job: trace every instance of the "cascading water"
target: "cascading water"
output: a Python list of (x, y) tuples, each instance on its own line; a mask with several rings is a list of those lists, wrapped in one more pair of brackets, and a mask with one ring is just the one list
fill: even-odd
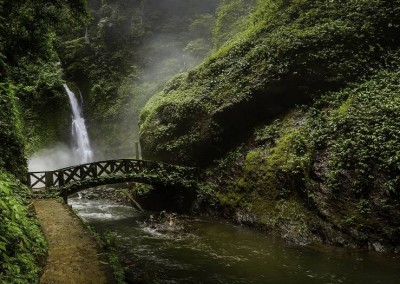
[(83, 119), (81, 108), (77, 99), (75, 95), (69, 88), (65, 83), (64, 87), (69, 97), (70, 102), (72, 110), (72, 136), (75, 149), (75, 153), (77, 157), (77, 161), (80, 163), (87, 163), (93, 161), (93, 152), (91, 148), (88, 134), (84, 118)]

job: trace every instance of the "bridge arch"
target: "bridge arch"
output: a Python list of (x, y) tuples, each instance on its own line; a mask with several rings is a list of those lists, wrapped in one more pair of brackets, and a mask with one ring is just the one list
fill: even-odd
[(43, 189), (48, 190), (50, 189), (58, 191), (59, 195), (65, 198), (69, 195), (85, 189), (102, 185), (129, 182), (143, 183), (153, 185), (190, 187), (195, 183), (197, 169), (190, 168), (154, 161), (131, 159), (119, 159), (117, 160), (108, 160), (95, 162), (63, 168), (53, 171), (33, 172), (29, 172), (27, 176), (27, 185), (32, 189)]

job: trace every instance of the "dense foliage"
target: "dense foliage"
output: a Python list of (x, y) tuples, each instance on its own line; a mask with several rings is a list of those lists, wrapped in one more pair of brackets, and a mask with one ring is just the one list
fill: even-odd
[(327, 177), (327, 183), (333, 192), (339, 193), (351, 183), (352, 192), (361, 197), (369, 194), (376, 189), (388, 196), (398, 197), (400, 183), (400, 159), (399, 155), (400, 127), (400, 73), (397, 71), (398, 67), (394, 67), (395, 70), (385, 70), (380, 72), (372, 78), (360, 84), (355, 84), (337, 93), (327, 94), (317, 101), (316, 106), (321, 109), (330, 108), (330, 112), (312, 109), (309, 119), (310, 127), (309, 134), (313, 149), (318, 150), (326, 148), (330, 150), (327, 164), (330, 173)]
[(0, 268), (0, 283), (39, 283), (38, 275), (40, 271), (39, 262), (44, 256), (46, 252), (46, 248), (45, 241), (39, 226), (33, 218), (33, 214), (28, 210), (26, 197), (29, 195), (29, 189), (20, 183), (15, 181), (15, 178), (0, 171)]
[[(223, 0), (219, 2), (215, 0), (102, 0), (54, 0), (0, 0), (0, 281), (7, 283), (38, 283), (38, 261), (45, 252), (43, 237), (27, 206), (27, 189), (16, 180), (23, 180), (26, 172), (26, 155), (68, 136), (69, 108), (63, 86), (66, 78), (73, 89), (82, 91), (89, 131), (96, 147), (107, 156), (132, 156), (137, 133), (138, 112), (142, 107), (140, 131), (144, 158), (205, 167), (198, 197), (227, 216), (241, 222), (264, 227), (288, 239), (303, 244), (315, 241), (345, 246), (363, 247), (381, 251), (400, 251), (400, 72), (400, 0)], [(179, 182), (178, 176), (168, 178)]]
[(86, 2), (82, 0), (31, 1), (19, 0), (0, 0), (0, 283), (39, 283), (40, 258), (44, 257), (46, 250), (44, 238), (40, 229), (28, 207), (29, 190), (17, 180), (25, 181), (27, 168), (26, 155), (54, 140), (59, 135), (58, 131), (65, 126), (66, 112), (66, 97), (62, 87), (62, 72), (57, 54), (55, 50), (56, 32), (65, 31), (67, 27), (83, 25), (87, 18), (85, 10)]
[(72, 26), (76, 27), (82, 25), (88, 20), (85, 12), (86, 2), (81, 0), (59, 1), (6, 1), (2, 0), (0, 4), (0, 17), (2, 21), (0, 28), (0, 52), (2, 60), (0, 67), (0, 80), (11, 85), (24, 110), (22, 114), (28, 143), (27, 148), (30, 153), (34, 150), (42, 147), (56, 139), (65, 127), (68, 117), (67, 113), (68, 109), (66, 97), (62, 85), (62, 71), (59, 63), (60, 59), (55, 51), (56, 33), (61, 32)]
[(190, 164), (203, 164), (224, 153), (231, 145), (233, 141), (238, 141), (257, 123), (273, 117), (297, 103), (308, 101), (322, 91), (338, 89), (365, 76), (386, 65), (392, 53), (398, 48), (399, 40), (396, 34), (399, 29), (399, 6), (397, 1), (380, 1), (376, 0), (354, 1), (258, 1), (256, 12), (249, 15), (250, 23), (247, 29), (219, 49), (200, 66), (176, 78), (143, 109), (141, 119), (141, 138), (147, 158), (159, 158), (171, 162)]
[(224, 44), (230, 40), (234, 38), (239, 34), (244, 31), (252, 24), (250, 14), (254, 12), (256, 7), (256, 0), (222, 0), (219, 7), (217, 11), (217, 20), (213, 29), (213, 43), (215, 48), (220, 48)]
[(258, 128), (249, 142), (239, 150), (231, 153), (209, 172), (210, 184), (217, 185), (215, 192), (223, 208), (232, 214), (237, 211), (242, 213), (235, 217), (237, 221), (262, 224), (289, 239), (306, 243), (316, 240), (342, 245), (355, 245), (380, 250), (397, 250), (400, 239), (399, 223), (400, 211), (399, 204), (399, 142), (400, 100), (399, 72), (392, 70), (385, 70), (362, 84), (354, 84), (339, 92), (326, 93), (309, 107), (298, 108), (270, 123)]
[(221, 2), (214, 32), (215, 51), (199, 66), (175, 78), (144, 107), (141, 116), (141, 139), (145, 157), (175, 163), (206, 166), (207, 181), (203, 186), (202, 196), (208, 196), (222, 213), (240, 222), (265, 227), (288, 239), (299, 243), (324, 242), (344, 246), (356, 246), (379, 250), (399, 251), (400, 235), (399, 227), (400, 138), (399, 134), (400, 80), (398, 71), (400, 42), (396, 35), (400, 30), (400, 6), (398, 1), (371, 0), (355, 1), (247, 1), (231, 0)]
[(0, 121), (0, 169), (3, 169), (21, 178), (25, 177), (26, 167), (26, 160), (24, 154), (24, 138), (22, 134), (22, 127), (20, 119), (20, 111), (14, 91), (10, 85), (4, 84), (0, 84), (0, 114), (1, 112)]

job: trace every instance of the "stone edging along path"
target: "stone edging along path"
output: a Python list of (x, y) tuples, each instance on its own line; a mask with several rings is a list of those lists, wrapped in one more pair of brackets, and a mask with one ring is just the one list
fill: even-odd
[(103, 261), (102, 251), (93, 235), (84, 226), (81, 220), (64, 204), (54, 199), (47, 199), (45, 200), (33, 200), (33, 204), (39, 221), (49, 246), (48, 256), (40, 282), (42, 284), (87, 284), (91, 283), (95, 284), (114, 283), (111, 271), (107, 263)]

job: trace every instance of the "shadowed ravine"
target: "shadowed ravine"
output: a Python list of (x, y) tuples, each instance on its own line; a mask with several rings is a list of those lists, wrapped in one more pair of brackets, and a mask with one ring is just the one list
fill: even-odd
[(400, 0), (60, 0), (52, 1), (0, 0), (0, 284), (40, 284), (160, 283), (244, 283), (296, 284), (301, 283), (365, 283), (400, 284)]
[(109, 231), (115, 233), (117, 246), (129, 282), (142, 281), (146, 283), (288, 283), (399, 283), (400, 277), (398, 270), (400, 259), (393, 256), (327, 247), (305, 247), (290, 245), (267, 234), (259, 232), (218, 219), (210, 218), (181, 216), (147, 212), (141, 213), (130, 207), (121, 205), (107, 200), (92, 200), (77, 197), (68, 199), (76, 213), (101, 233)]

